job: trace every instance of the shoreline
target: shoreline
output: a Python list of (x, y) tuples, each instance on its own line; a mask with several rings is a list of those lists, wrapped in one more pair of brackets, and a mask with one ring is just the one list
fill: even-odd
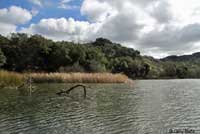
[(71, 73), (73, 72), (67, 73), (32, 73), (34, 72), (26, 73), (20, 73), (7, 71), (1, 70), (0, 73), (0, 88), (9, 87), (19, 87), (24, 84), (30, 82), (34, 84), (45, 83), (67, 83), (76, 84), (80, 83), (87, 84), (131, 84), (135, 82), (133, 81), (146, 80), (188, 80), (196, 80), (200, 79), (200, 78), (143, 78), (131, 79), (127, 76), (123, 74), (102, 73)]
[(193, 79), (198, 80), (199, 79), (200, 81), (200, 78), (140, 78), (142, 79), (137, 78), (139, 79), (132, 79), (135, 80), (188, 80), (186, 79), (191, 80)]
[(115, 84), (120, 83), (129, 83), (134, 80), (129, 79), (126, 75), (122, 74), (102, 73), (21, 73), (5, 71), (0, 71), (0, 87), (19, 87), (24, 84), (31, 83), (37, 84), (38, 83), (92, 83), (96, 84), (111, 83)]

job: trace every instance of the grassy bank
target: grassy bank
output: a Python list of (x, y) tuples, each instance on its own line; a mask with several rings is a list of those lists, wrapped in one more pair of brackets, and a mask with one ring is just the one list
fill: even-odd
[(25, 80), (25, 75), (19, 74), (21, 73), (12, 72), (4, 71), (0, 71), (0, 87), (15, 87), (19, 86), (23, 84)]
[(30, 75), (32, 79), (35, 83), (43, 83), (47, 82), (54, 83), (125, 83), (128, 79), (129, 78), (125, 75), (120, 74), (102, 73), (47, 73), (32, 73)]
[(128, 78), (126, 75), (120, 74), (102, 73), (20, 73), (4, 71), (0, 71), (0, 86), (2, 87), (7, 86), (12, 87), (16, 87), (21, 85), (25, 82), (31, 77), (32, 81), (35, 83), (124, 83), (130, 80)]

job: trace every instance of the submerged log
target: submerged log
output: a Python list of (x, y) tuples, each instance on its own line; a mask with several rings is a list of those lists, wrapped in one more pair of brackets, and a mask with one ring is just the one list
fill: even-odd
[(76, 85), (72, 87), (65, 91), (66, 90), (59, 91), (61, 92), (56, 93), (57, 95), (68, 94), (73, 90), (76, 88), (81, 87), (83, 88), (84, 92), (84, 98), (86, 98), (86, 87), (88, 86), (85, 85), (80, 84)]

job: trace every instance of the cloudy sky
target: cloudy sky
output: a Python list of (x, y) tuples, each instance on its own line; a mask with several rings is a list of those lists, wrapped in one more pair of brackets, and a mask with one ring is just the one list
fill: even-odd
[(200, 0), (0, 0), (0, 34), (5, 35), (14, 32), (24, 32), (30, 34), (40, 34), (48, 38), (55, 40), (63, 40), (83, 42), (88, 41), (92, 41), (99, 37), (107, 38), (115, 42), (121, 43), (125, 46), (131, 47), (139, 50), (143, 54), (153, 56), (158, 58), (174, 54), (180, 55), (181, 54), (188, 54), (200, 51)]

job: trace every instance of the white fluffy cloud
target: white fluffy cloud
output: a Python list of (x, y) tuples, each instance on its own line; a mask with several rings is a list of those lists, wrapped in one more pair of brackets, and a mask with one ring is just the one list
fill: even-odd
[(63, 18), (57, 19), (51, 18), (49, 19), (43, 19), (37, 24), (32, 24), (29, 28), (25, 28), (20, 32), (24, 32), (34, 34), (41, 34), (49, 38), (56, 40), (61, 40), (80, 41), (84, 41), (89, 40), (90, 36), (92, 36), (96, 31), (97, 28), (98, 30), (98, 25), (97, 23), (93, 24), (88, 23), (90, 22), (80, 21), (76, 21), (72, 18), (66, 19), (67, 18)]
[(150, 32), (144, 35), (143, 36), (137, 43), (140, 49), (146, 48), (144, 50), (145, 53), (148, 53), (152, 51), (152, 50), (156, 50), (158, 52), (162, 53), (163, 55), (176, 54), (181, 54), (194, 51), (195, 50), (200, 48), (200, 47), (196, 46), (195, 43), (200, 41), (200, 24), (196, 24), (191, 24), (181, 28), (177, 28), (173, 26), (167, 26), (165, 27), (161, 30), (153, 30)]
[(15, 6), (11, 6), (9, 9), (5, 8), (4, 9), (0, 9), (0, 21), (5, 23), (14, 24), (23, 24), (30, 20), (32, 17), (31, 13), (28, 10), (20, 8), (20, 7)]
[(144, 54), (149, 54), (154, 56), (159, 57), (165, 56), (171, 54), (181, 54), (195, 51), (200, 49), (199, 43), (200, 41), (200, 2), (197, 0), (185, 0), (184, 2), (181, 0), (116, 0), (85, 0), (82, 7), (82, 14), (90, 18), (90, 20), (97, 21), (99, 17), (103, 19), (103, 24), (98, 33), (99, 37), (100, 36), (106, 37), (115, 41), (126, 43), (125, 44), (130, 47), (137, 48)]
[(58, 8), (60, 8), (68, 10), (78, 9), (80, 7), (76, 5), (72, 5), (69, 3), (75, 0), (61, 0), (61, 2), (59, 4)]
[(103, 2), (96, 0), (85, 0), (82, 5), (81, 10), (81, 14), (87, 16), (87, 18), (91, 21), (103, 21), (108, 17), (116, 13), (116, 10), (112, 8), (112, 6), (108, 3), (104, 1)]
[(30, 20), (31, 20), (32, 16), (32, 15), (28, 10), (15, 6), (10, 6), (12, 7), (0, 9), (0, 34), (4, 34), (3, 35), (13, 32), (15, 32), (18, 24), (24, 24)]
[[(72, 18), (59, 18), (43, 19), (27, 28), (25, 28), (21, 31), (31, 33), (38, 33), (50, 38), (57, 40), (66, 40), (83, 41), (94, 40), (98, 37), (103, 37), (122, 43), (126, 45), (140, 50), (144, 54), (149, 54), (156, 57), (162, 57), (171, 54), (181, 54), (200, 50), (200, 4), (199, 0), (185, 0), (184, 2), (181, 0), (84, 0), (80, 9), (81, 15), (85, 16), (88, 20), (86, 21), (79, 21)], [(62, 3), (66, 4), (72, 0), (63, 0)]]
[(4, 35), (8, 35), (7, 34), (15, 32), (17, 27), (16, 26), (12, 24), (8, 24), (0, 22), (0, 34)]
[(36, 5), (41, 6), (42, 6), (42, 0), (29, 0), (30, 2)]

